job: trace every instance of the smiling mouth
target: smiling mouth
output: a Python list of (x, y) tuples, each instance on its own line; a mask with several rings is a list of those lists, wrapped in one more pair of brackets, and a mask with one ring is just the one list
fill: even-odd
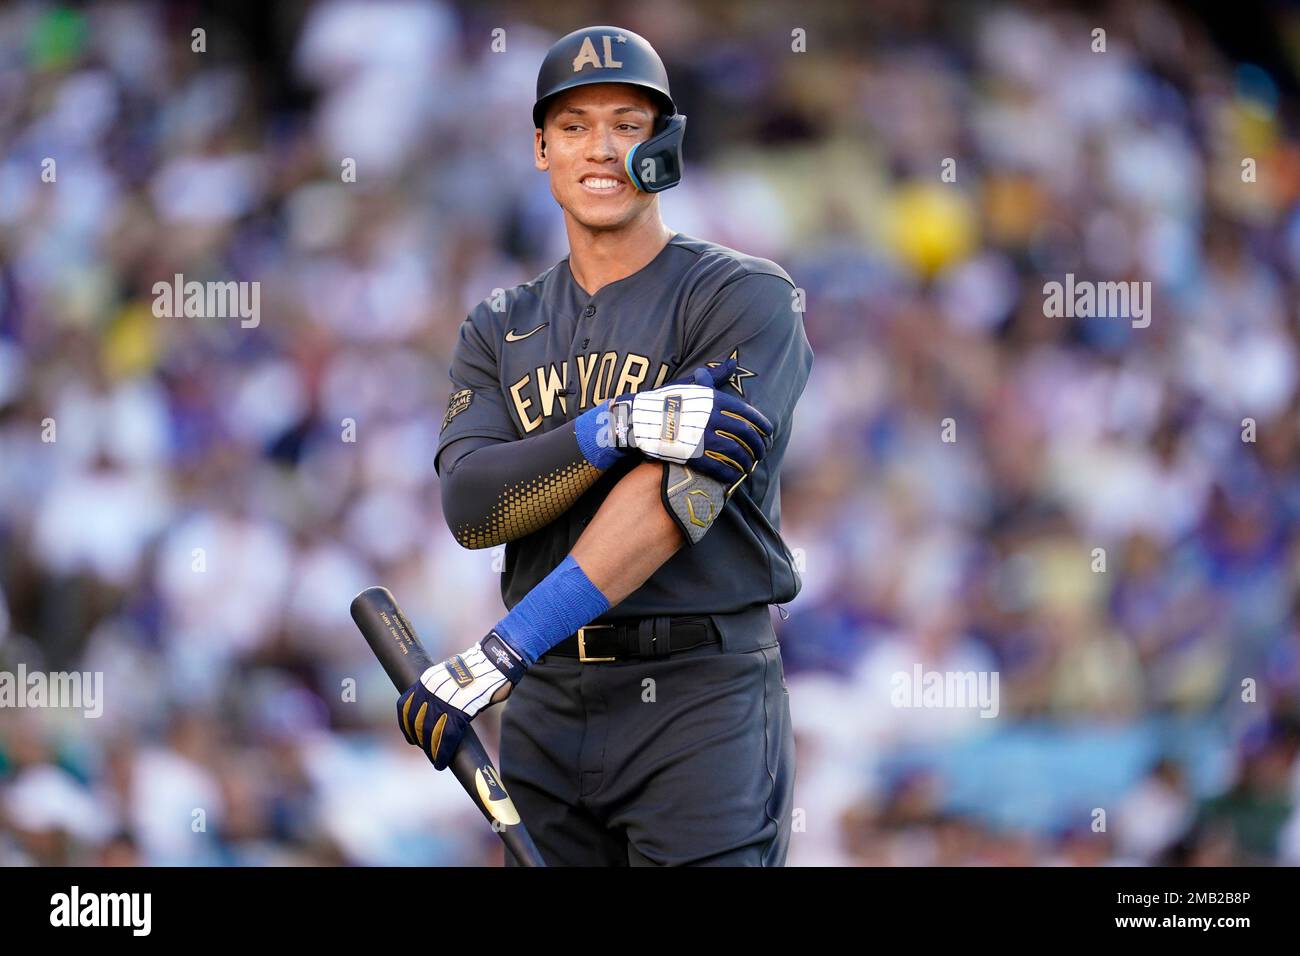
[(625, 181), (611, 177), (588, 176), (581, 180), (580, 184), (586, 191), (595, 195), (607, 196), (617, 194), (626, 187)]

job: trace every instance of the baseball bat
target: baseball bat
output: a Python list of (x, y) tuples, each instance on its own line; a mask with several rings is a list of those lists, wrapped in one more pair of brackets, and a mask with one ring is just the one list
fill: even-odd
[[(424, 649), (409, 622), (398, 607), (392, 594), (384, 587), (370, 587), (353, 598), (350, 609), (354, 621), (397, 690), (403, 692), (421, 678), (422, 674), (435, 663)], [(470, 726), (453, 758), (449, 768), (519, 863), (527, 867), (546, 866), (475, 731)]]

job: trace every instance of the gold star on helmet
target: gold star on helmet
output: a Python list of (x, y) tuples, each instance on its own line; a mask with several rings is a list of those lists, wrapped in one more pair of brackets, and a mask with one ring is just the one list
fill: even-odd
[[(755, 377), (757, 374), (739, 365), (738, 348), (733, 350), (729, 357), (737, 361), (737, 367), (734, 373), (727, 383), (734, 387), (741, 396), (744, 396), (743, 380), (750, 377)], [(709, 362), (705, 364), (710, 368), (715, 368), (722, 364), (721, 362)]]

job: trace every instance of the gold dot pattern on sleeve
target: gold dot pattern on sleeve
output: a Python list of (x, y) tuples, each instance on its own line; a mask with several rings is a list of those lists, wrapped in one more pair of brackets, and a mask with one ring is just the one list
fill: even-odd
[(602, 472), (584, 460), (553, 470), (547, 475), (507, 486), (498, 497), (497, 503), (482, 524), (463, 526), (457, 529), (455, 537), (463, 547), (474, 549), (493, 547), (537, 531), (566, 512), (599, 477)]

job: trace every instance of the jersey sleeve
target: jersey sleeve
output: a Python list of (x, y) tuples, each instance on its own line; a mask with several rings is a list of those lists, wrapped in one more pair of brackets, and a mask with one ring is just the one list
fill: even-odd
[(440, 432), (437, 455), (452, 442), (465, 437), (484, 437), (510, 441), (520, 437), (507, 408), (504, 391), (501, 387), (495, 351), (485, 336), (477, 311), (470, 314), (461, 325), (450, 368), (450, 393)]
[(802, 311), (795, 309), (794, 285), (782, 276), (764, 273), (748, 273), (727, 282), (710, 297), (701, 314), (687, 324), (685, 355), (677, 371), (682, 376), (702, 366), (723, 362), (734, 356), (739, 367), (730, 382), (731, 389), (773, 421), (778, 438), (788, 434), (795, 407), (811, 371), (813, 354), (805, 333)]
[(456, 540), (465, 548), (493, 547), (536, 532), (566, 513), (603, 473), (587, 460), (577, 440), (575, 421), (565, 425), (518, 441), (504, 442), (482, 437), (465, 437), (448, 446), (444, 460), (439, 463), (440, 489), (443, 515)]

